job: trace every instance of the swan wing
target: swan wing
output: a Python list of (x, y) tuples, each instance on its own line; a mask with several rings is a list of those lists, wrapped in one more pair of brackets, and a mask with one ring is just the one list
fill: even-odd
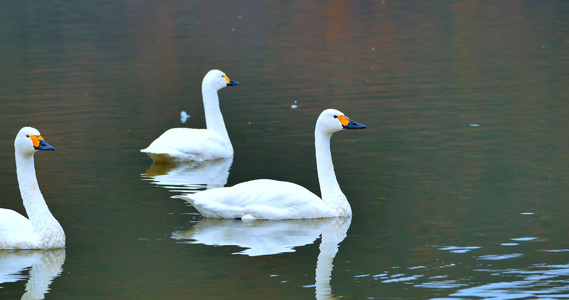
[(202, 214), (207, 217), (220, 218), (269, 219), (296, 219), (323, 218), (332, 216), (331, 211), (320, 198), (302, 186), (288, 182), (265, 179), (261, 179), (241, 183), (234, 186), (208, 190), (193, 194), (177, 196), (188, 201)]
[(26, 218), (20, 214), (12, 210), (0, 208), (0, 249), (25, 248), (30, 248), (32, 244), (36, 241), (36, 237), (34, 233), (32, 223)]
[(222, 138), (219, 134), (214, 131), (206, 129), (178, 128), (173, 128), (166, 131), (146, 148), (140, 151), (146, 153), (155, 161), (201, 161), (229, 157), (233, 155), (232, 145)]

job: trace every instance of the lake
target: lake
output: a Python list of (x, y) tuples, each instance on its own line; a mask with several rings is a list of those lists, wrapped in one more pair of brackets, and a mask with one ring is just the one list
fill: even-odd
[[(53, 1), (3, 1), (0, 7), (0, 206), (25, 214), (16, 180), (13, 141), (21, 126), (35, 126), (57, 151), (36, 153), (35, 162), (40, 187), (48, 205), (67, 233), (66, 249), (53, 251), (0, 251), (0, 299), (40, 298), (53, 299), (475, 299), (569, 298), (569, 30), (569, 2), (561, 1), (198, 1)], [(202, 218), (193, 207), (173, 195), (263, 178), (292, 181), (320, 195), (314, 156), (314, 125), (320, 111), (334, 107), (369, 129), (335, 133), (331, 144), (336, 176), (353, 209), (353, 217), (346, 219), (247, 222)], [(219, 90), (221, 108), (235, 152), (234, 158), (203, 164), (155, 165), (140, 151), (167, 129), (175, 127), (205, 128), (201, 90), (202, 77), (211, 69), (220, 69), (241, 85)], [(183, 124), (179, 116), (183, 110), (190, 116)]]

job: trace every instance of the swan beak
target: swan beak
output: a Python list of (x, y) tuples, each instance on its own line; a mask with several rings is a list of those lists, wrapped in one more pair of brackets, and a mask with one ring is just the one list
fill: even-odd
[(56, 149), (55, 148), (45, 142), (45, 141), (42, 136), (30, 136), (29, 138), (31, 139), (35, 150), (46, 150), (53, 151)]
[(230, 86), (239, 85), (239, 82), (235, 81), (229, 79), (229, 77), (225, 75), (226, 76), (222, 76), (226, 79), (227, 83), (227, 86)]
[(366, 129), (367, 127), (366, 125), (358, 123), (349, 119), (348, 117), (342, 116), (337, 116), (338, 120), (341, 122), (344, 129)]

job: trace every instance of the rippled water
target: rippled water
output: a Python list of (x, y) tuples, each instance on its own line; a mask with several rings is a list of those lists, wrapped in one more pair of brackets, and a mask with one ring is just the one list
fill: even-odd
[[(0, 2), (0, 206), (24, 213), (15, 176), (12, 140), (22, 125), (36, 126), (56, 151), (36, 154), (36, 166), (41, 189), (52, 211), (65, 229), (68, 241), (65, 251), (0, 251), (0, 299), (20, 299), (26, 292), (54, 299), (98, 298), (303, 299), (339, 297), (357, 299), (552, 299), (569, 297), (568, 186), (569, 4), (562, 1), (513, 1), (321, 2), (289, 1), (240, 3), (221, 1), (85, 1)], [(318, 194), (312, 135), (317, 114), (332, 106), (369, 127), (365, 130), (336, 133), (332, 140), (333, 159), (340, 184), (355, 212), (351, 219), (246, 222), (202, 219), (192, 207), (170, 196), (262, 177), (297, 182)], [(200, 91), (202, 76), (217, 67), (242, 84), (220, 90), (221, 107), (236, 154), (232, 160), (200, 165), (154, 165), (140, 150), (167, 129), (175, 126), (205, 127)], [(181, 110), (190, 116), (183, 125), (180, 119)]]

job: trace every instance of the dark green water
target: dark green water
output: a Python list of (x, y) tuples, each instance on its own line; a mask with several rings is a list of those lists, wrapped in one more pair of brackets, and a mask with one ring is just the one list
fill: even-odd
[[(201, 1), (2, 1), (0, 8), (0, 206), (24, 213), (15, 176), (13, 140), (21, 126), (36, 126), (56, 151), (36, 154), (36, 167), (42, 193), (68, 235), (65, 252), (0, 252), (0, 299), (20, 299), (28, 281), (54, 277), (44, 298), (53, 299), (310, 299), (330, 294), (349, 299), (552, 299), (569, 297), (569, 141), (569, 3), (564, 1), (276, 1), (270, 2)], [(296, 182), (319, 194), (313, 147), (314, 122), (320, 111), (331, 107), (341, 110), (354, 120), (368, 125), (368, 130), (336, 133), (331, 146), (339, 182), (355, 213), (351, 220), (264, 222), (213, 221), (200, 218), (195, 209), (172, 197), (185, 189), (267, 178)], [(167, 129), (180, 126), (205, 127), (200, 89), (203, 74), (217, 67), (242, 85), (220, 90), (221, 107), (235, 151), (234, 161), (195, 169), (188, 166), (152, 167), (151, 160), (138, 152)], [(316, 268), (332, 261), (331, 275)], [(192, 116), (182, 125), (179, 114), (183, 110)], [(39, 262), (52, 261), (49, 269)]]

